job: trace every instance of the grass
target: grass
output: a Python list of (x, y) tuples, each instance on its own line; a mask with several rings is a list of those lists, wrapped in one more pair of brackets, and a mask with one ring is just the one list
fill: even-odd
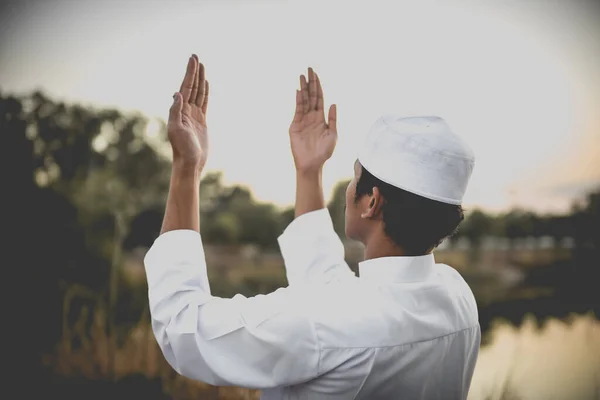
[[(130, 398), (187, 400), (198, 399), (215, 399), (228, 400), (259, 399), (260, 391), (240, 388), (215, 387), (179, 376), (166, 362), (155, 340), (149, 324), (149, 314), (147, 308), (133, 327), (125, 332), (108, 329), (107, 307), (100, 298), (93, 293), (80, 286), (71, 286), (64, 300), (62, 337), (51, 354), (44, 356), (43, 363), (54, 375), (67, 384), (62, 386), (73, 386), (73, 383), (80, 383), (82, 393), (70, 396), (66, 395), (58, 396), (64, 400), (81, 398), (108, 399)], [(515, 367), (509, 365), (505, 380), (493, 380), (495, 384), (481, 396), (471, 400), (528, 400), (519, 394), (512, 378)], [(88, 307), (82, 307), (78, 318), (72, 323), (67, 323), (73, 301), (81, 298), (89, 298)], [(95, 390), (97, 382), (109, 388), (102, 392)], [(596, 399), (600, 400), (600, 387), (596, 386)], [(515, 354), (516, 359), (526, 357), (524, 349), (522, 354)], [(48, 388), (55, 396), (56, 386)], [(594, 342), (596, 338), (589, 337), (590, 343)], [(97, 397), (89, 397), (96, 391)], [(165, 397), (156, 397), (163, 393)]]
[[(141, 388), (146, 383), (159, 380), (163, 391), (168, 397), (176, 400), (199, 399), (221, 399), (226, 400), (259, 399), (259, 392), (240, 388), (218, 388), (179, 376), (169, 365), (164, 358), (155, 340), (148, 321), (148, 312), (144, 313), (137, 324), (128, 332), (118, 338), (109, 333), (106, 308), (99, 299), (94, 308), (83, 308), (77, 321), (73, 324), (64, 324), (62, 336), (53, 353), (45, 356), (42, 361), (55, 377), (69, 378), (73, 382), (114, 382), (116, 388), (120, 382), (130, 381), (132, 376), (142, 383), (136, 387)], [(71, 301), (78, 296), (94, 296), (80, 287), (73, 286), (65, 297), (64, 314), (69, 314)], [(114, 353), (114, 360), (111, 356), (111, 345), (117, 343)], [(135, 399), (136, 394), (131, 392)]]
[[(155, 340), (147, 319), (147, 312), (140, 320), (125, 336), (123, 341), (108, 335), (106, 312), (100, 301), (95, 309), (83, 309), (79, 319), (72, 326), (64, 325), (62, 338), (56, 347), (54, 353), (46, 356), (42, 362), (57, 376), (66, 378), (66, 382), (83, 382), (89, 392), (94, 391), (93, 382), (114, 383), (115, 391), (106, 392), (108, 398), (136, 398), (146, 391), (158, 379), (160, 389), (153, 387), (153, 392), (162, 391), (166, 398), (177, 400), (208, 399), (223, 400), (250, 400), (259, 399), (260, 391), (230, 387), (215, 387), (179, 376), (166, 362)], [(514, 400), (521, 399), (506, 385), (501, 391), (501, 396), (487, 397), (484, 400)], [(68, 302), (77, 294), (86, 294), (80, 290), (72, 290), (70, 295), (65, 300), (65, 313), (68, 313)], [(119, 343), (112, 362), (110, 355), (110, 347), (113, 342)], [(120, 397), (123, 391), (116, 391), (119, 386), (127, 385), (126, 396)], [(130, 384), (138, 381), (138, 386)]]

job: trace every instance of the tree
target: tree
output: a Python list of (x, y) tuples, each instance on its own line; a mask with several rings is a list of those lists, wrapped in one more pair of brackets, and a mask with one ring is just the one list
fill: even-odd
[(295, 211), (294, 207), (288, 207), (280, 212), (280, 223), (279, 232), (283, 232), (295, 218)]
[(573, 227), (573, 235), (577, 246), (581, 248), (600, 249), (600, 189), (588, 194), (584, 202), (581, 206), (574, 207), (571, 219)]
[(465, 220), (461, 223), (459, 228), (460, 236), (466, 237), (474, 248), (478, 248), (481, 246), (481, 242), (484, 236), (492, 233), (494, 225), (494, 218), (478, 209), (475, 209), (466, 216)]
[(510, 211), (502, 216), (502, 221), (504, 236), (510, 240), (511, 247), (513, 246), (516, 239), (522, 238), (529, 236), (533, 233), (533, 219), (530, 213), (520, 209), (515, 209)]
[(345, 217), (346, 195), (346, 190), (350, 180), (338, 182), (335, 186), (331, 198), (327, 207), (330, 213), (336, 233), (341, 237), (345, 237)]
[[(19, 363), (31, 373), (35, 371), (40, 354), (51, 349), (61, 330), (61, 313), (63, 290), (69, 284), (82, 283), (108, 297), (109, 267), (121, 265), (118, 255), (129, 218), (145, 207), (154, 203), (168, 183), (168, 160), (163, 159), (144, 139), (145, 119), (138, 115), (126, 116), (114, 110), (98, 111), (53, 101), (40, 92), (24, 96), (0, 95), (0, 144), (1, 158), (6, 164), (2, 170), (11, 176), (4, 182), (9, 203), (6, 208), (5, 229), (10, 232), (12, 241), (9, 251), (22, 251), (6, 259), (19, 260), (19, 265), (11, 269), (10, 288), (19, 288), (44, 301), (35, 303), (35, 319), (24, 302), (18, 300), (16, 314), (24, 316), (22, 321), (14, 321), (20, 328), (21, 335), (18, 339), (24, 341)], [(45, 328), (43, 338), (37, 334), (41, 325)], [(24, 297), (16, 292), (14, 298)]]

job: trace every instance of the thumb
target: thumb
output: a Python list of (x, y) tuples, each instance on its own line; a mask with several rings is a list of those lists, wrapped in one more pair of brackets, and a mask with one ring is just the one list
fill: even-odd
[(169, 116), (169, 124), (180, 124), (181, 122), (181, 114), (183, 105), (181, 93), (177, 92), (173, 95), (174, 101), (170, 109)]
[(328, 116), (328, 126), (330, 130), (337, 133), (337, 125), (336, 127), (337, 119), (337, 109), (335, 104), (334, 104), (330, 106)]

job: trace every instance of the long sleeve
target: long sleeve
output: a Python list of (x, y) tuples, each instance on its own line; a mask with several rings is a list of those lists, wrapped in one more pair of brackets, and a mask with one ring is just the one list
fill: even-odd
[(247, 387), (260, 389), (291, 385), (307, 381), (318, 375), (319, 359), (319, 347), (314, 325), (302, 302), (302, 293), (289, 287), (280, 289), (270, 294), (247, 298), (241, 295), (228, 299), (211, 296), (201, 238), (197, 232), (189, 230), (177, 230), (165, 233), (158, 237), (144, 259), (149, 289), (149, 300), (153, 332), (167, 361), (181, 375), (214, 385)]
[(328, 210), (325, 208), (304, 214), (292, 221), (278, 239), (279, 246), (284, 260), (288, 282), (290, 286), (298, 284), (325, 283), (355, 278), (355, 274), (351, 271), (344, 258), (344, 246), (334, 229)]

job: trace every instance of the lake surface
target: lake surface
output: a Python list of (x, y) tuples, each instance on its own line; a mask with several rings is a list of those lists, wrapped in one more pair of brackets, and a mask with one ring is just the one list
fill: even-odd
[(600, 322), (592, 314), (575, 316), (563, 321), (551, 318), (538, 327), (534, 318), (530, 316), (526, 317), (521, 326), (517, 327), (507, 323), (498, 323), (490, 329), (490, 343), (482, 347), (474, 375), (468, 400), (589, 400), (600, 400)]

